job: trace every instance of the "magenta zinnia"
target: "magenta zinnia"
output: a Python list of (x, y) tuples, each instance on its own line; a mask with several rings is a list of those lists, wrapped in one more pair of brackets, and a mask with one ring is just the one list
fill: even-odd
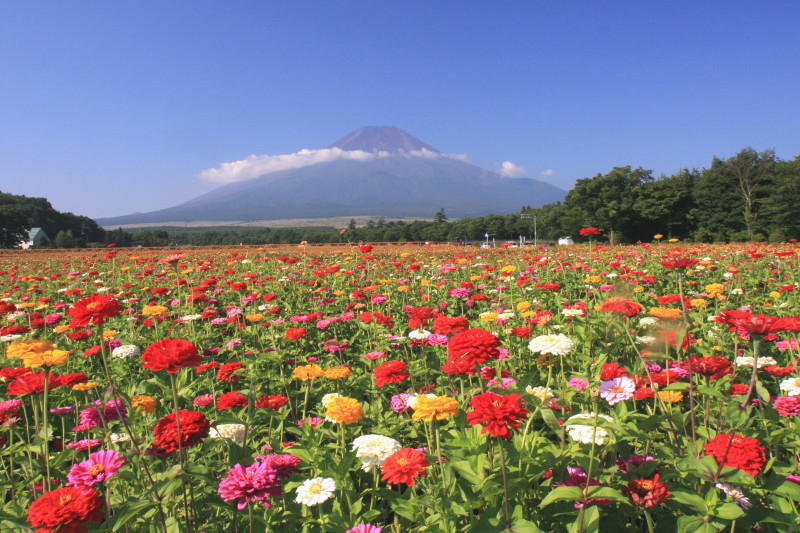
[(73, 464), (67, 476), (69, 482), (68, 485), (80, 488), (89, 488), (96, 484), (104, 481), (115, 475), (120, 467), (126, 464), (126, 459), (117, 452), (113, 450), (101, 450), (90, 454), (88, 459), (77, 464)]

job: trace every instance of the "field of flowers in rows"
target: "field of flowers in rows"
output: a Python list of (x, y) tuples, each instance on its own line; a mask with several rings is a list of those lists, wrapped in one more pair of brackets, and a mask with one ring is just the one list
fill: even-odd
[(75, 252), (5, 253), (0, 262), (0, 531), (249, 532), (278, 531), (354, 533), (445, 532), (740, 531), (800, 531), (800, 414), (798, 246), (794, 244), (691, 245), (656, 242), (627, 248), (598, 245), (483, 250), (446, 246), (377, 246), (196, 249), (190, 250), (107, 249)]

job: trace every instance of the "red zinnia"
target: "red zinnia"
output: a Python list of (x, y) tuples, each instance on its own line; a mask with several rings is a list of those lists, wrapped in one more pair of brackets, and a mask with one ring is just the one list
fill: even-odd
[(237, 391), (231, 391), (233, 392), (222, 393), (216, 401), (217, 410), (225, 410), (237, 407), (245, 407), (248, 403), (248, 398)]
[(468, 404), (473, 410), (467, 413), (467, 420), (470, 425), (484, 424), (481, 433), (486, 433), (506, 439), (510, 439), (513, 431), (520, 426), (519, 420), (523, 420), (528, 412), (522, 404), (520, 395), (513, 393), (505, 396), (490, 392), (486, 392), (473, 397)]
[[(20, 375), (10, 383), (8, 385), (5, 395), (15, 395), (20, 396), (30, 394), (39, 394), (44, 392), (44, 372), (34, 373), (32, 372)], [(48, 390), (51, 390), (61, 385), (51, 377), (48, 383)]]
[(426, 476), (424, 469), (429, 465), (423, 453), (417, 450), (410, 448), (402, 448), (385, 459), (381, 466), (381, 476), (383, 480), (390, 484), (404, 484), (408, 486), (413, 486), (416, 478), (421, 475)]
[(31, 523), (31, 527), (38, 528), (37, 533), (84, 533), (88, 530), (83, 525), (89, 522), (101, 522), (105, 517), (101, 510), (103, 501), (94, 489), (85, 490), (77, 487), (63, 487), (45, 493), (30, 504), (26, 520)]
[(729, 467), (739, 469), (753, 476), (757, 475), (766, 463), (765, 450), (758, 440), (737, 434), (732, 435), (721, 433), (704, 444), (704, 451), (706, 455), (712, 455), (717, 463)]
[(660, 261), (660, 263), (664, 268), (671, 269), (681, 269), (690, 268), (696, 265), (699, 262), (695, 259), (692, 259), (683, 257), (669, 256)]
[(256, 408), (261, 408), (273, 410), (277, 410), (288, 402), (288, 398), (279, 394), (275, 394), (277, 395), (262, 396), (256, 400), (255, 405)]
[(470, 327), (467, 318), (459, 316), (455, 317), (450, 317), (442, 315), (437, 315), (433, 322), (433, 329), (434, 333), (447, 335), (464, 331)]
[(640, 314), (642, 309), (640, 305), (627, 298), (618, 296), (606, 299), (602, 304), (600, 310), (603, 311), (619, 313), (627, 317), (631, 317)]
[(122, 312), (122, 308), (114, 297), (109, 295), (102, 295), (94, 294), (92, 296), (78, 300), (67, 312), (68, 316), (72, 317), (69, 325), (72, 328), (81, 328), (90, 325), (100, 325), (104, 323), (105, 318), (116, 316)]
[(202, 413), (185, 410), (178, 410), (179, 417), (178, 421), (180, 425), (180, 436), (178, 432), (175, 413), (171, 413), (158, 421), (153, 429), (155, 438), (153, 444), (154, 451), (159, 454), (170, 454), (181, 448), (187, 448), (200, 442), (209, 435), (210, 422)]
[(682, 365), (685, 367), (690, 367), (690, 371), (707, 376), (712, 380), (717, 380), (726, 375), (732, 373), (732, 368), (730, 363), (726, 358), (721, 356), (705, 357), (700, 357), (690, 356), (688, 364)]
[(238, 375), (234, 375), (237, 371), (246, 368), (241, 362), (229, 362), (221, 365), (218, 369), (216, 375), (217, 382), (238, 382), (239, 379)]
[(393, 360), (391, 361), (386, 361), (374, 369), (373, 374), (375, 381), (376, 387), (380, 388), (381, 387), (388, 383), (399, 383), (410, 376), (406, 369), (406, 363), (398, 360)]
[(586, 228), (581, 228), (579, 231), (579, 235), (583, 236), (592, 235), (599, 235), (600, 233), (599, 229), (595, 227), (584, 227)]
[(285, 333), (285, 338), (289, 340), (297, 340), (301, 338), (306, 337), (306, 329), (303, 327), (296, 328), (288, 328)]
[(443, 367), (444, 372), (454, 374), (472, 373), (476, 364), (480, 364), (490, 359), (496, 359), (499, 355), (500, 340), (490, 332), (479, 328), (474, 328), (455, 334), (448, 343), (448, 360)]
[(628, 483), (627, 487), (622, 488), (622, 492), (627, 496), (634, 505), (645, 508), (651, 508), (660, 505), (672, 494), (667, 490), (666, 486), (658, 481), (659, 474), (656, 474), (652, 480), (644, 479), (633, 480)]
[(600, 379), (603, 381), (608, 381), (614, 379), (614, 378), (625, 377), (627, 376), (627, 370), (623, 367), (616, 363), (605, 363), (601, 370), (601, 374)]
[(167, 373), (176, 373), (180, 368), (195, 367), (201, 363), (202, 357), (199, 353), (199, 348), (189, 341), (169, 338), (151, 344), (147, 347), (142, 355), (143, 367), (153, 371), (166, 370)]
[(526, 339), (531, 337), (531, 331), (529, 327), (512, 327), (509, 333), (511, 336)]
[(715, 319), (716, 322), (726, 324), (730, 326), (729, 330), (734, 331), (738, 330), (751, 334), (760, 335), (764, 335), (792, 329), (795, 321), (793, 317), (788, 317), (782, 318), (759, 314), (755, 315), (745, 311), (733, 310), (728, 310), (720, 313)]

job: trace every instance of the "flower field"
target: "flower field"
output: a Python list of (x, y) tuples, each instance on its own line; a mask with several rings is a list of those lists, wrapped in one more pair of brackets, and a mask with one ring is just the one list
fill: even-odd
[(798, 247), (792, 243), (711, 245), (656, 243), (625, 247), (582, 245), (547, 248), (478, 249), (452, 246), (293, 246), (171, 250), (114, 248), (74, 252), (8, 252), (0, 255), (0, 527), (1, 531), (246, 532), (280, 531), (353, 533), (436, 532), (749, 531), (800, 532), (800, 413)]

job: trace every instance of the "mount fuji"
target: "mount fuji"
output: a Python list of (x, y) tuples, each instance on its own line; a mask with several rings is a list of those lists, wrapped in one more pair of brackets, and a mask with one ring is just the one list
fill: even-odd
[(252, 156), (246, 160), (224, 164), (203, 174), (231, 182), (177, 206), (156, 211), (99, 219), (98, 223), (107, 227), (130, 224), (208, 221), (264, 221), (284, 219), (366, 216), (393, 218), (430, 218), (442, 207), (450, 218), (458, 218), (517, 212), (524, 204), (535, 207), (564, 199), (565, 191), (541, 181), (525, 178), (508, 178), (470, 164), (461, 157), (443, 153), (396, 127), (367, 126), (360, 128), (321, 150), (304, 150), (290, 156)]

